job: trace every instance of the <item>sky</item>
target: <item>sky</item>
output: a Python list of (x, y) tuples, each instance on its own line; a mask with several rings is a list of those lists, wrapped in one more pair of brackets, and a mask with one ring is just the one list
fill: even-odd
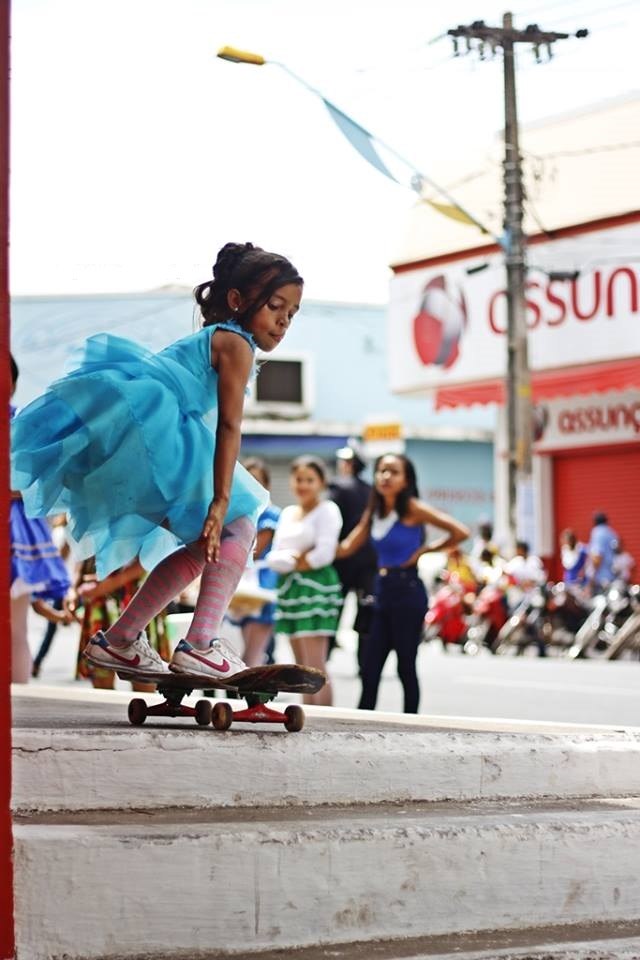
[[(415, 0), (18, 0), (12, 4), (11, 288), (14, 295), (141, 291), (169, 285), (192, 286), (208, 278), (218, 249), (227, 241), (250, 241), (290, 257), (306, 280), (305, 294), (313, 299), (386, 303), (391, 264), (396, 259), (415, 194), (369, 167), (339, 131), (321, 101), (276, 64), (283, 64), (430, 177), (455, 192), (455, 179), (485, 156), (504, 122), (501, 60), (479, 62), (477, 55), (453, 59), (447, 28), (480, 19), (499, 26), (505, 5), (457, 0), (444, 5)], [(528, 48), (518, 56), (518, 105), (522, 124), (640, 90), (637, 38), (640, 27), (640, 0), (524, 0), (510, 4), (516, 27), (535, 22), (545, 29), (570, 32), (587, 26), (590, 37), (557, 42), (553, 61), (536, 65)], [(262, 68), (225, 62), (214, 55), (225, 44), (260, 53), (270, 62)]]

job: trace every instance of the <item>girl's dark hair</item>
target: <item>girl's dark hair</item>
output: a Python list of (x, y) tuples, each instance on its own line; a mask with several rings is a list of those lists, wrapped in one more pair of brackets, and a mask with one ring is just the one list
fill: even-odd
[(250, 457), (244, 461), (245, 470), (259, 472), (262, 476), (265, 482), (267, 489), (270, 485), (270, 472), (265, 463), (261, 458), (255, 457)]
[(327, 482), (327, 470), (325, 464), (318, 458), (311, 456), (300, 456), (291, 463), (290, 470), (290, 475), (300, 468), (307, 468), (315, 471), (325, 486)]
[(17, 364), (12, 354), (10, 352), (10, 367), (12, 384), (15, 386), (17, 382), (19, 375), (19, 369)]
[[(388, 456), (393, 456), (403, 464), (406, 482), (406, 486), (397, 496), (395, 506), (396, 511), (401, 520), (407, 514), (410, 498), (418, 498), (417, 476), (413, 462), (403, 454), (384, 454), (376, 459), (374, 466), (374, 478), (382, 459)], [(384, 498), (376, 491), (375, 482), (371, 492), (370, 505), (373, 514), (382, 518), (384, 509)]]
[[(250, 243), (227, 243), (219, 252), (212, 270), (213, 278), (195, 287), (194, 296), (202, 314), (204, 327), (229, 319), (232, 315), (239, 323), (247, 322), (265, 305), (276, 290), (284, 285), (293, 283), (302, 286), (303, 280), (295, 268), (284, 256), (268, 252)], [(228, 302), (228, 292), (236, 288), (247, 303), (242, 313), (232, 314)]]

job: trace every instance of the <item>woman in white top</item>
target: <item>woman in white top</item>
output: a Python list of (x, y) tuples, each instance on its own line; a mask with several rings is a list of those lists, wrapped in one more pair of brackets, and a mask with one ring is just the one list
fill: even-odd
[[(266, 559), (268, 566), (280, 574), (275, 622), (275, 631), (289, 638), (297, 663), (325, 671), (329, 639), (336, 631), (342, 603), (340, 582), (333, 564), (342, 522), (341, 513), (334, 502), (323, 499), (326, 487), (326, 472), (322, 462), (312, 457), (300, 457), (292, 463), (290, 475), (291, 488), (298, 503), (283, 509), (276, 530), (271, 551)], [(319, 693), (303, 697), (304, 702), (330, 705), (332, 701), (331, 687), (328, 681)]]

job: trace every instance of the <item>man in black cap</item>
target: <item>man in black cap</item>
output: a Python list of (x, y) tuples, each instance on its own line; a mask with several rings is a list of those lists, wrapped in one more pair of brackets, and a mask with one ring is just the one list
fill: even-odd
[[(343, 523), (340, 535), (340, 541), (356, 526), (369, 503), (372, 487), (360, 477), (366, 466), (365, 457), (357, 441), (350, 438), (345, 446), (336, 451), (337, 476), (329, 485), (329, 496), (337, 505), (342, 515)], [(357, 611), (353, 626), (358, 636), (358, 665), (361, 669), (363, 654), (370, 628), (373, 600), (373, 583), (377, 568), (376, 554), (371, 544), (367, 544), (348, 558), (334, 561), (334, 565), (341, 580), (344, 596), (353, 590), (357, 600)]]

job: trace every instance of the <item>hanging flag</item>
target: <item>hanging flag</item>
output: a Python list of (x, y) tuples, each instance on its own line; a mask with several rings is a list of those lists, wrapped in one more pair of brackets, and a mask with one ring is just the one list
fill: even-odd
[(461, 208), (450, 204), (439, 203), (429, 199), (423, 198), (423, 202), (426, 203), (442, 215), (459, 222), (474, 226), (478, 226), (483, 234), (489, 231), (481, 225)]
[[(484, 225), (465, 210), (441, 187), (410, 164), (394, 150), (385, 144), (316, 91), (312, 91), (319, 95), (335, 123), (357, 152), (370, 164), (388, 178), (403, 186), (408, 186), (420, 195), (424, 202), (428, 203), (438, 212), (459, 222), (478, 227), (485, 234), (494, 235)], [(389, 155), (398, 162), (406, 173), (406, 177), (394, 175), (380, 155), (380, 148), (384, 155)], [(426, 186), (430, 188), (451, 202), (441, 203), (424, 199), (421, 194)]]
[(335, 123), (360, 155), (380, 172), (395, 182), (400, 183), (384, 163), (373, 145), (374, 138), (371, 134), (327, 100), (323, 98), (324, 103)]

